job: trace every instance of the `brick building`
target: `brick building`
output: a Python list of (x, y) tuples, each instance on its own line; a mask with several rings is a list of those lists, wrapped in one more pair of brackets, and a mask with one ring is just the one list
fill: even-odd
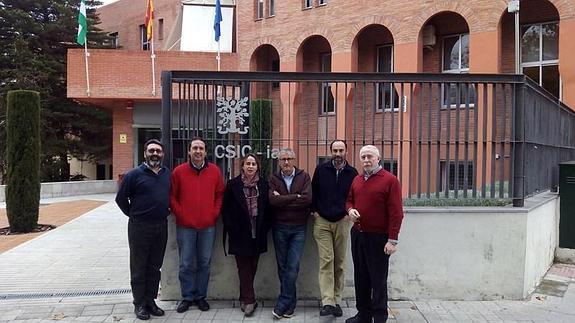
[[(515, 69), (515, 35), (514, 14), (508, 13), (506, 0), (416, 0), (408, 2), (393, 0), (378, 1), (308, 0), (279, 1), (269, 0), (230, 1), (221, 1), (232, 17), (229, 51), (221, 54), (221, 71), (343, 72), (420, 73), (472, 74), (476, 73), (511, 74)], [(115, 37), (116, 50), (90, 50), (90, 74), (91, 92), (87, 95), (83, 50), (73, 49), (68, 51), (68, 97), (109, 108), (113, 114), (113, 166), (114, 178), (136, 165), (142, 156), (141, 145), (147, 138), (160, 136), (160, 73), (156, 72), (156, 89), (152, 89), (150, 45), (144, 37), (143, 24), (146, 0), (121, 0), (98, 9), (102, 23), (100, 27)], [(521, 70), (569, 107), (575, 107), (575, 43), (570, 38), (575, 32), (575, 0), (522, 0), (520, 4)], [(351, 110), (345, 110), (346, 97), (329, 86), (302, 88), (294, 95), (283, 86), (253, 87), (252, 92), (272, 99), (276, 105), (288, 106), (277, 121), (282, 125), (274, 128), (274, 137), (286, 138), (296, 132), (308, 137), (318, 136), (326, 140), (338, 137), (355, 138), (357, 130), (349, 124)], [(213, 8), (214, 0), (155, 0), (154, 40), (156, 51), (156, 70), (216, 70), (215, 52), (206, 51), (183, 51), (184, 36), (193, 35), (186, 42), (194, 42), (194, 32), (182, 28), (192, 19), (187, 12), (206, 7)], [(368, 90), (361, 95), (373, 98), (372, 109), (360, 116), (389, 129), (384, 112), (393, 112), (406, 102), (398, 86), (385, 85), (377, 89)], [(480, 95), (470, 87), (464, 93), (448, 86), (429, 96), (444, 106), (454, 106), (457, 93), (474, 98)], [(306, 109), (296, 104), (298, 94), (305, 101), (314, 100), (319, 102), (319, 109)], [(316, 150), (313, 156), (307, 156), (308, 160), (316, 160), (328, 152)], [(399, 163), (397, 154), (389, 163)], [(295, 121), (287, 115), (299, 115)], [(386, 135), (384, 130), (380, 135), (382, 142)], [(430, 182), (440, 175), (433, 173)], [(319, 130), (319, 124), (325, 124), (324, 130)], [(438, 127), (434, 120), (429, 127)], [(406, 127), (413, 127), (405, 119)]]

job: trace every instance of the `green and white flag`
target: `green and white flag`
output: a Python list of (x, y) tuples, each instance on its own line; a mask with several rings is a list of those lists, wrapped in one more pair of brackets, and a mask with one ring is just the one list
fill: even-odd
[(77, 43), (81, 45), (84, 45), (86, 41), (87, 32), (87, 28), (86, 9), (85, 0), (81, 0), (79, 11), (78, 19), (79, 27), (78, 25)]

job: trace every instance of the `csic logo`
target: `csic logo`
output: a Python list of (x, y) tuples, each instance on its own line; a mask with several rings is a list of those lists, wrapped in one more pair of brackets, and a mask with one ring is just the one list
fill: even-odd
[[(248, 133), (249, 127), (246, 123), (246, 119), (249, 115), (247, 108), (248, 97), (245, 97), (239, 100), (234, 99), (228, 100), (222, 97), (217, 97), (217, 104), (216, 102), (218, 117), (219, 118), (217, 128), (218, 133), (223, 135), (236, 133), (242, 135)], [(214, 150), (214, 154), (216, 158), (226, 158), (230, 159), (234, 158), (243, 157), (247, 154), (253, 151), (251, 145), (246, 145), (242, 146), (238, 145), (217, 145)], [(257, 155), (263, 155), (269, 158), (277, 158), (277, 149), (272, 149), (268, 145), (265, 152), (253, 152)]]
[(249, 126), (245, 125), (246, 120), (245, 118), (250, 116), (246, 109), (248, 97), (245, 97), (239, 100), (232, 99), (228, 101), (224, 98), (218, 96), (217, 101), (217, 111), (219, 119), (217, 128), (219, 134), (234, 134), (232, 133), (244, 134), (248, 133)]

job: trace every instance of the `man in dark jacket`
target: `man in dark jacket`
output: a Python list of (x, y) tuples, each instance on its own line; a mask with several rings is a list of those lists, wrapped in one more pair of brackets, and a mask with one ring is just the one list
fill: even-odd
[(290, 148), (284, 148), (279, 151), (278, 156), (281, 171), (270, 179), (269, 199), (274, 211), (275, 218), (272, 229), (281, 290), (272, 314), (277, 319), (284, 317), (288, 318), (294, 315), (297, 300), (296, 289), (296, 284), (301, 256), (305, 245), (306, 223), (310, 213), (310, 208), (312, 201), (311, 177), (304, 171), (294, 166), (295, 154)]
[(345, 274), (345, 262), (349, 232), (349, 221), (347, 220), (346, 199), (353, 180), (358, 173), (356, 169), (348, 164), (346, 160), (347, 150), (346, 142), (340, 140), (336, 140), (331, 143), (330, 148), (332, 156), (331, 160), (316, 167), (312, 182), (313, 193), (314, 237), (318, 246), (319, 262), (319, 284), (323, 306), (320, 312), (320, 316), (332, 315), (339, 318), (343, 313), (339, 303), (342, 298)]
[(157, 297), (160, 279), (160, 272), (166, 247), (167, 237), (167, 223), (166, 218), (169, 214), (170, 171), (162, 165), (163, 153), (163, 145), (157, 139), (151, 139), (144, 144), (144, 163), (125, 174), (116, 197), (116, 202), (124, 214), (129, 217), (128, 228), (128, 237), (130, 252), (130, 263), (131, 285), (136, 317), (142, 320), (148, 320), (151, 314), (157, 316), (163, 316), (165, 312), (156, 305), (154, 299)]

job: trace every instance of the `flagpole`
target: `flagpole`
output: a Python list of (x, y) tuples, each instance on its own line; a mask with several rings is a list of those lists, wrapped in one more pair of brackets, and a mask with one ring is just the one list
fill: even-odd
[(89, 54), (87, 46), (87, 37), (86, 35), (84, 43), (85, 55), (85, 60), (86, 78), (87, 88), (86, 92), (88, 97), (90, 96), (90, 90), (89, 71), (88, 60)]
[(154, 50), (154, 45), (153, 36), (152, 36), (150, 41), (151, 43), (151, 51), (152, 69), (152, 87), (153, 87), (152, 91), (152, 95), (155, 96), (156, 96), (156, 90), (155, 71), (155, 60), (156, 56)]
[(217, 62), (217, 71), (220, 71), (221, 69), (221, 64), (220, 47), (220, 42), (218, 39), (218, 49), (216, 58)]

